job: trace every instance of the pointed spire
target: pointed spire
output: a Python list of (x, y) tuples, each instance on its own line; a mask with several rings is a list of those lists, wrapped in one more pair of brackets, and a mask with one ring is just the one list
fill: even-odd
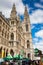
[(24, 18), (28, 18), (29, 17), (26, 5), (25, 7), (24, 16)]
[(11, 19), (15, 19), (16, 17), (16, 8), (14, 3), (13, 5), (10, 17)]

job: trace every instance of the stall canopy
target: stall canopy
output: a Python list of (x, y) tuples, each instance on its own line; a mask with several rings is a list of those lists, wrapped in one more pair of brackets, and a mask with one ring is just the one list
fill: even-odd
[(13, 58), (19, 59), (23, 59), (23, 56), (18, 54), (16, 54)]
[(8, 56), (3, 59), (7, 61), (9, 60), (12, 60), (14, 58), (10, 55), (12, 54), (8, 54)]

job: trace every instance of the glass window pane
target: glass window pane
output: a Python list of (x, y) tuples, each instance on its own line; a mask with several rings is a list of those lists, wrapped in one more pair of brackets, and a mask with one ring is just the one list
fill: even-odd
[(14, 35), (15, 34), (11, 33), (11, 40), (14, 40)]

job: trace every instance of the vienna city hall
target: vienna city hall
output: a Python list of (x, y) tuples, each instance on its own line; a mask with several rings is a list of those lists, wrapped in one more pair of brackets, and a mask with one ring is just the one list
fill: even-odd
[[(32, 38), (30, 24), (30, 19), (27, 11), (27, 7), (25, 7), (24, 16), (24, 17), (23, 21), (20, 21), (20, 18), (17, 14), (16, 8), (14, 4), (13, 3), (12, 9), (10, 15), (10, 16), (11, 17), (7, 18), (1, 13), (3, 12), (0, 12), (0, 57), (4, 57), (7, 56), (8, 52), (9, 53), (13, 54), (11, 55), (15, 54), (13, 55), (20, 54), (24, 56), (24, 57), (28, 57), (32, 59), (34, 54), (33, 53), (33, 49)], [(6, 15), (7, 15), (7, 14), (6, 13)]]

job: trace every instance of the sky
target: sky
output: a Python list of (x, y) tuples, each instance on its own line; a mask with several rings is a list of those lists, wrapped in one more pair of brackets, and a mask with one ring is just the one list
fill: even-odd
[(17, 15), (21, 15), (20, 16), (22, 20), (23, 18), (25, 8), (26, 5), (27, 9), (30, 19), (31, 27), (32, 36), (32, 40), (34, 48), (38, 48), (39, 49), (43, 52), (43, 0), (0, 0), (0, 11), (4, 14), (2, 15), (6, 15), (4, 16), (8, 18), (10, 17), (10, 15), (13, 3), (15, 3), (16, 8), (17, 12)]

